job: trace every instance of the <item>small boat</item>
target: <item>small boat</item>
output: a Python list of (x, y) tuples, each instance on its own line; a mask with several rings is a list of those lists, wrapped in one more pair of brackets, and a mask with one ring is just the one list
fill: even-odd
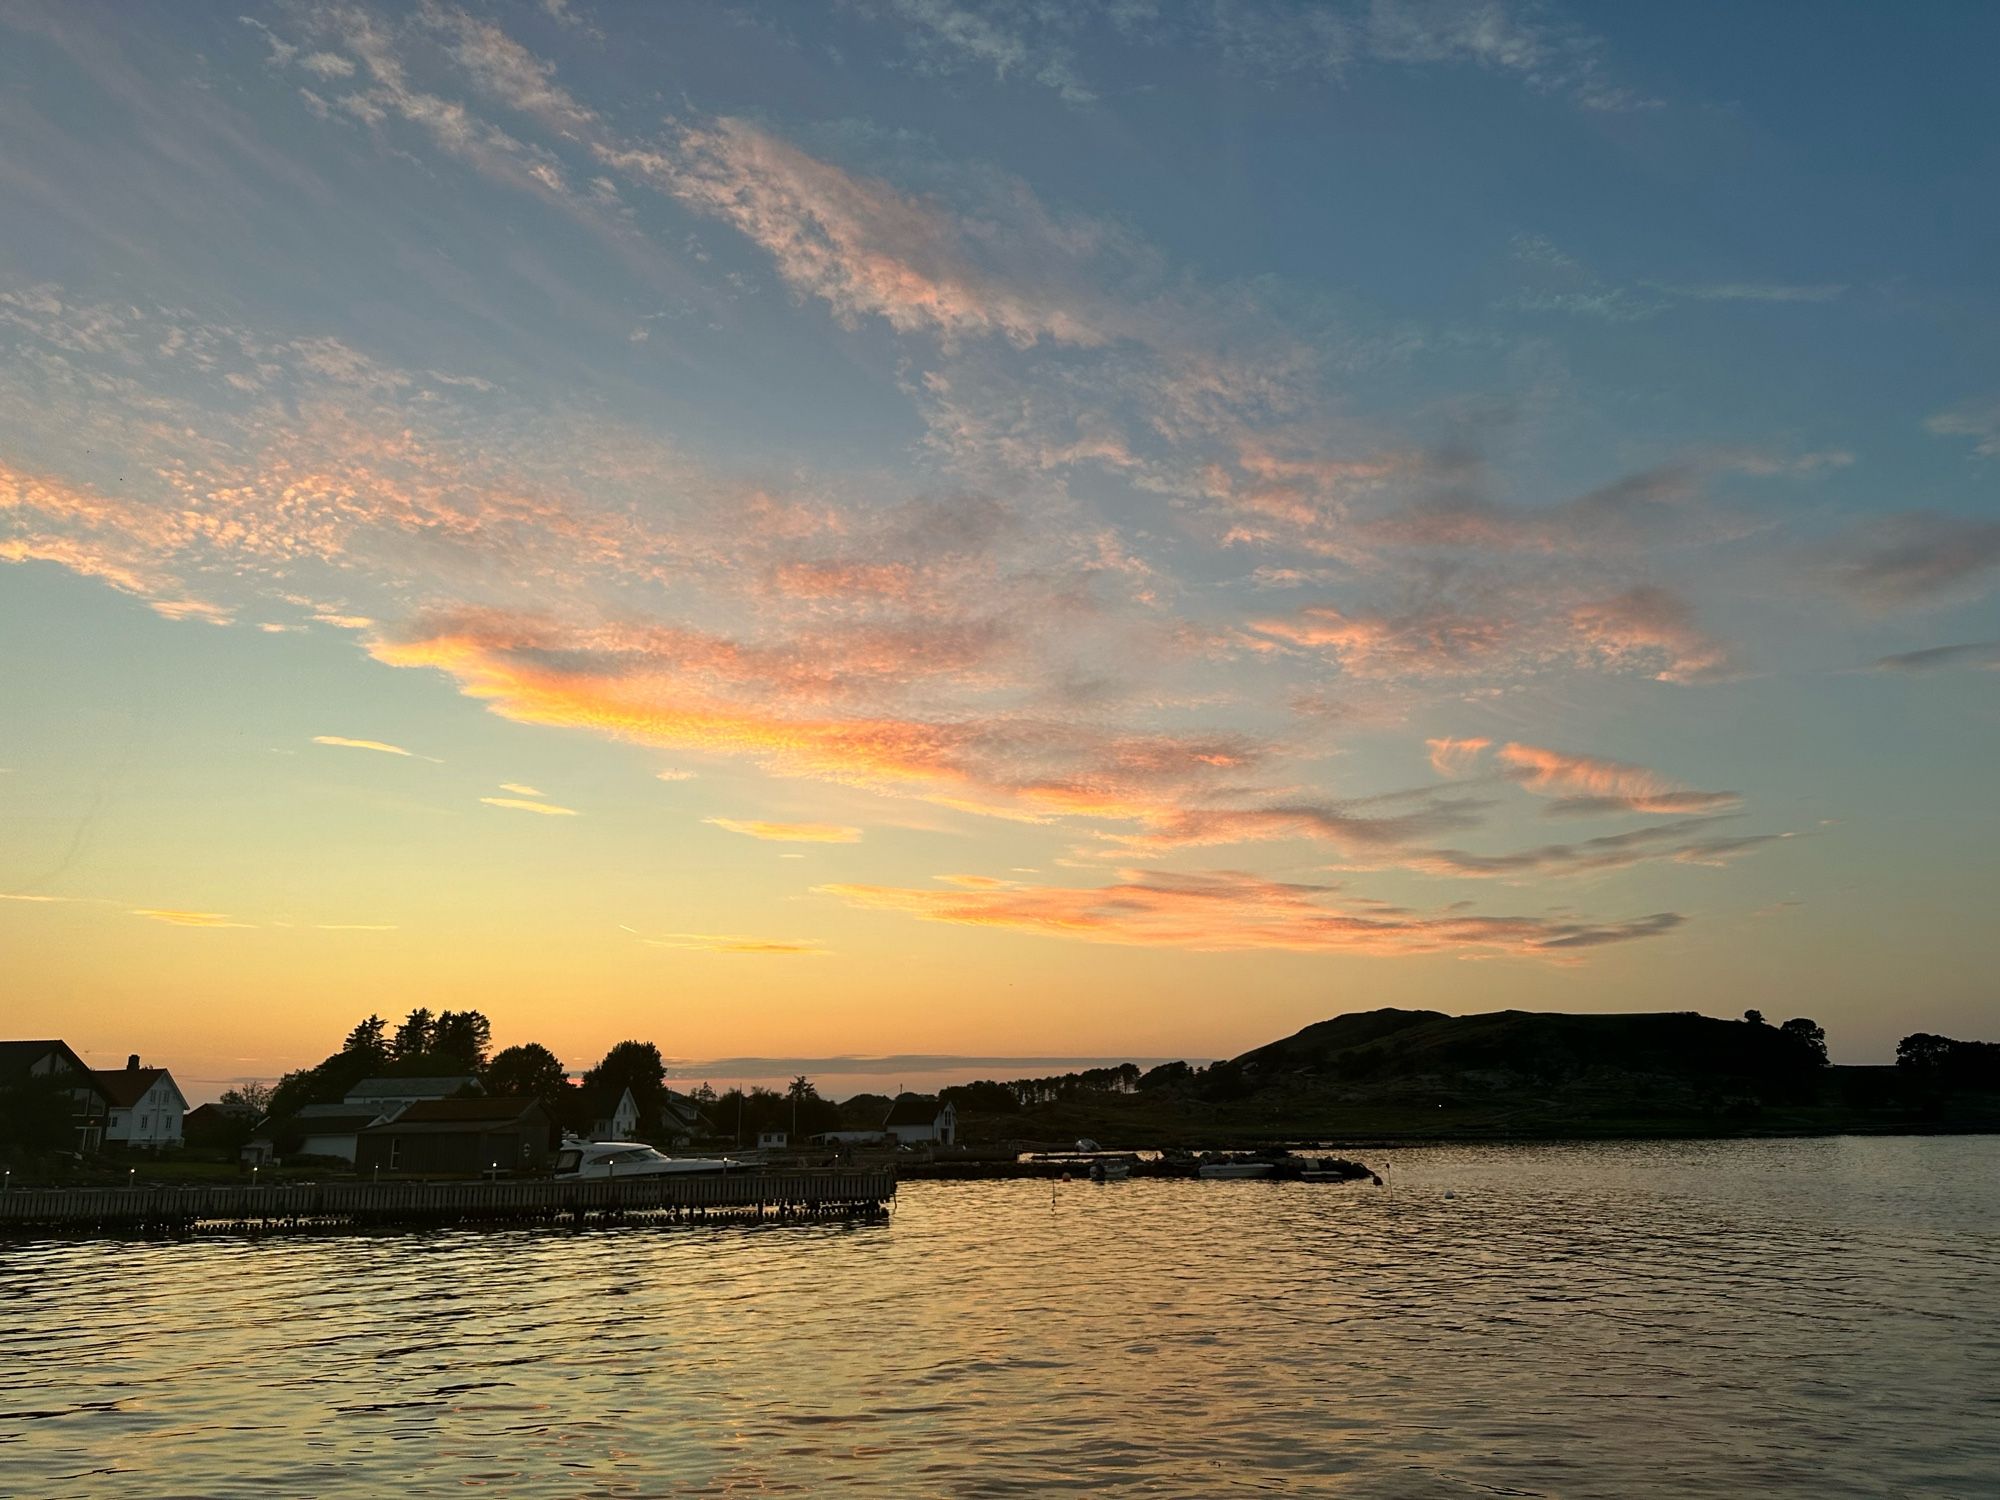
[(1273, 1175), (1277, 1165), (1271, 1161), (1239, 1160), (1205, 1162), (1199, 1167), (1197, 1175), (1203, 1179), (1246, 1179), (1267, 1178)]
[(1128, 1158), (1101, 1158), (1092, 1162), (1089, 1169), (1090, 1181), (1101, 1183), (1127, 1180), (1131, 1176), (1132, 1164)]

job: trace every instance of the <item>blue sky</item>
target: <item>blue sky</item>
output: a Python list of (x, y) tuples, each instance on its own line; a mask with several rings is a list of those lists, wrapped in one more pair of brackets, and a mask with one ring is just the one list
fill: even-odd
[(1811, 1013), (1857, 1061), (1913, 1028), (1988, 1032), (2000, 517), (1990, 10), (1228, 3), (569, 5), (0, 8), (0, 630), (0, 923), (33, 1024), (105, 1053), (183, 1048), (201, 1076), (255, 1076), (315, 1056), (355, 1009), (480, 1002), (507, 1035), (583, 1057), (636, 1030), (681, 1056), (905, 1052), (1224, 1055), (1329, 1013), (1376, 1003)]

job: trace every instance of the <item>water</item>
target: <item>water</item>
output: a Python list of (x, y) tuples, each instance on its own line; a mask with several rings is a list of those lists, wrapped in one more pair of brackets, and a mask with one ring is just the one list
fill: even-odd
[(1226, 1182), (909, 1184), (889, 1224), (842, 1227), (503, 1232), (161, 1244), (49, 1243), (0, 1247), (0, 1496), (444, 1495), (1039, 1494), (1662, 1497), (2000, 1496), (2000, 1138), (1389, 1150), (1389, 1188)]

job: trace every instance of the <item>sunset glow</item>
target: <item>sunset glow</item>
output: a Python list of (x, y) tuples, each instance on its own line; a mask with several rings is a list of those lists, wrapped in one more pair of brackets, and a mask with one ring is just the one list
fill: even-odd
[[(1803, 80), (1778, 29), (1749, 21), (1726, 56), (1665, 13), (1361, 6), (1334, 37), (1312, 7), (1007, 7), (968, 23), (955, 5), (473, 7), (290, 0), (268, 6), (30, 7), (0, 12), (0, 702), (0, 934), (11, 1035), (64, 1037), (96, 1065), (163, 1056), (193, 1097), (318, 1060), (359, 1015), (469, 1006), (580, 1067), (626, 1036), (680, 1059), (866, 1054), (1224, 1057), (1344, 1009), (1811, 1011), (1842, 1061), (1887, 1061), (1914, 1004), (1932, 1031), (1990, 1033), (1999, 1003), (1986, 950), (2000, 838), (1991, 767), (2000, 708), (2000, 439), (1990, 139), (1922, 106), (1925, 68), (1872, 70), (1864, 14), (1827, 15), (1823, 77)], [(1960, 48), (1926, 32), (1909, 46), (1942, 69)]]

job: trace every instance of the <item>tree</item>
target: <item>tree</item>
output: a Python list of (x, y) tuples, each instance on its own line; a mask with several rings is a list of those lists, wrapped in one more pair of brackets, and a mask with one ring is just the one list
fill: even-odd
[(1800, 1017), (1786, 1021), (1780, 1029), (1785, 1034), (1796, 1039), (1805, 1049), (1815, 1067), (1826, 1067), (1829, 1063), (1824, 1029), (1811, 1019)]
[(390, 1055), (400, 1061), (425, 1055), (432, 1050), (435, 1019), (427, 1007), (419, 1007), (410, 1012), (403, 1023), (397, 1028), (389, 1044)]
[(254, 1111), (260, 1118), (268, 1113), (275, 1091), (274, 1086), (259, 1080), (251, 1080), (223, 1091), (219, 1098), (221, 1104), (242, 1107)]
[(486, 1066), (491, 1040), (491, 1024), (478, 1010), (456, 1011), (447, 1010), (439, 1013), (429, 1031), (427, 1057), (467, 1072), (478, 1072)]
[(1138, 1081), (1137, 1088), (1147, 1091), (1169, 1088), (1184, 1088), (1192, 1083), (1195, 1075), (1193, 1068), (1184, 1061), (1173, 1061), (1157, 1065), (1143, 1074)]
[(1749, 1009), (1744, 1012), (1743, 1020), (1753, 1026), (1763, 1026), (1767, 1023), (1760, 1009)]
[(487, 1065), (482, 1080), (490, 1093), (497, 1096), (534, 1097), (559, 1107), (573, 1091), (566, 1069), (552, 1051), (538, 1043), (526, 1043), (508, 1047), (496, 1054)]
[(351, 1029), (342, 1045), (341, 1052), (346, 1055), (366, 1058), (378, 1066), (388, 1058), (388, 1050), (384, 1036), (386, 1023), (380, 1016), (372, 1014)]
[(656, 1128), (665, 1091), (665, 1065), (658, 1047), (650, 1042), (627, 1040), (614, 1045), (597, 1064), (584, 1074), (582, 1082), (586, 1090), (616, 1092), (622, 1088), (630, 1088), (646, 1130)]
[(71, 1093), (70, 1080), (60, 1075), (33, 1076), (12, 1087), (0, 1090), (0, 1146), (35, 1152), (72, 1148), (76, 1143), (76, 1105)]

